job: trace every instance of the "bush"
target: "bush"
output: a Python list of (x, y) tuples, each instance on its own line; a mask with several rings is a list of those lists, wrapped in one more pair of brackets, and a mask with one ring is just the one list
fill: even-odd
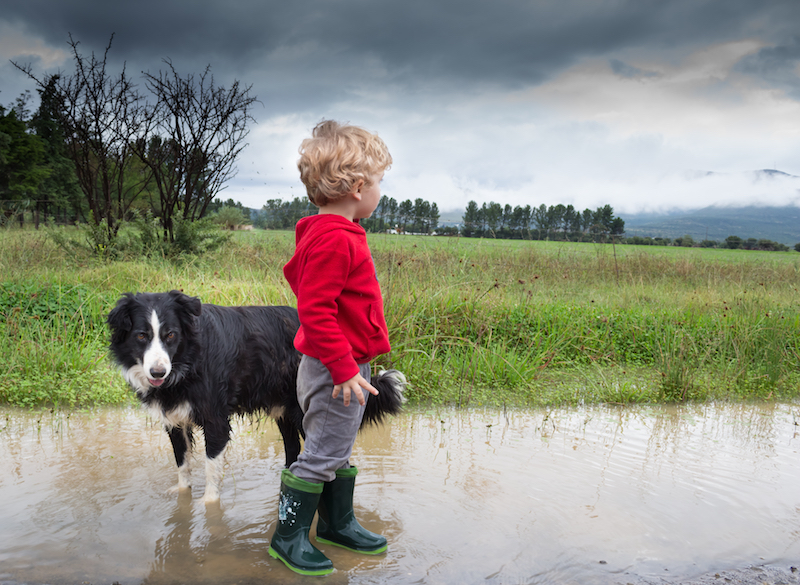
[(197, 255), (216, 250), (230, 240), (231, 234), (223, 233), (210, 217), (192, 221), (175, 218), (173, 222), (174, 226), (174, 240), (171, 245), (171, 252), (175, 255), (188, 254)]
[(120, 224), (117, 234), (110, 236), (105, 219), (99, 225), (87, 224), (80, 226), (77, 232), (55, 226), (52, 222), (48, 225), (47, 237), (71, 256), (86, 257), (92, 256), (107, 260), (112, 260), (142, 256), (149, 257), (176, 257), (184, 255), (197, 255), (216, 250), (231, 239), (231, 233), (225, 233), (211, 217), (193, 221), (177, 218), (173, 218), (173, 242), (168, 242), (160, 219), (154, 217), (149, 211), (143, 215), (135, 214), (131, 221)]

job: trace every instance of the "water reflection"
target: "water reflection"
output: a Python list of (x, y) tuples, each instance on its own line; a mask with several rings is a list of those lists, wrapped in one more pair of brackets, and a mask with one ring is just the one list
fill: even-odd
[[(664, 583), (711, 571), (765, 563), (800, 562), (800, 469), (799, 406), (769, 404), (495, 411), (415, 410), (360, 435), (353, 458), (359, 469), (355, 508), (365, 526), (388, 537), (391, 550), (382, 557), (364, 557), (334, 548), (325, 549), (337, 568), (327, 583)], [(136, 409), (112, 409), (66, 415), (5, 410), (0, 428), (0, 583), (118, 582), (122, 584), (303, 582), (267, 556), (268, 539), (274, 528), (282, 450), (278, 432), (269, 421), (239, 423), (229, 452), (220, 505), (206, 507), (202, 501), (202, 465), (195, 465), (193, 494), (168, 494), (175, 472), (168, 440), (157, 424)]]

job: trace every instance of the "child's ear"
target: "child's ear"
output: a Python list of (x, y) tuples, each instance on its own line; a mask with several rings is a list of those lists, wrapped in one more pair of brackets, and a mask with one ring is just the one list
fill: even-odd
[(361, 192), (362, 187), (364, 186), (365, 182), (363, 179), (359, 179), (357, 183), (355, 184), (353, 192), (353, 196), (357, 199), (356, 200), (360, 201), (362, 197)]

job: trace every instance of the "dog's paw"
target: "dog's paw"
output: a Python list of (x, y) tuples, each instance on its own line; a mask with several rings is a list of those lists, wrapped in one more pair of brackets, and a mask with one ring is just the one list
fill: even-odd
[(206, 505), (219, 503), (220, 499), (220, 494), (218, 489), (207, 487), (204, 493), (203, 501)]
[(180, 483), (170, 487), (166, 492), (170, 494), (175, 494), (182, 493), (186, 491), (191, 491), (191, 485), (185, 485)]

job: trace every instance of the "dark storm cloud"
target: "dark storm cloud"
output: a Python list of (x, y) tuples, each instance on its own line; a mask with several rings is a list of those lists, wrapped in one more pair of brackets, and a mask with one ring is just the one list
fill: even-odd
[(737, 69), (742, 72), (761, 79), (770, 85), (784, 89), (796, 100), (800, 100), (800, 37), (795, 36), (786, 43), (762, 49), (756, 53), (745, 58), (738, 64)]
[(600, 0), (522, 2), (518, 0), (429, 0), (271, 1), (235, 0), (224, 2), (187, 0), (130, 2), (27, 0), (23, 2), (4, 2), (1, 18), (45, 38), (50, 45), (66, 47), (68, 33), (81, 42), (83, 50), (101, 52), (114, 32), (112, 58), (140, 69), (159, 69), (163, 58), (171, 59), (182, 69), (211, 63), (216, 74), (232, 74), (251, 84), (250, 72), (276, 75), (276, 84), (284, 76), (307, 80), (309, 90), (327, 88), (340, 71), (349, 75), (342, 83), (368, 82), (376, 72), (363, 64), (368, 61), (383, 72), (382, 80), (424, 89), (430, 83), (468, 88), (472, 83), (516, 87), (539, 83), (585, 55), (613, 55), (615, 51), (641, 47), (645, 50), (686, 48), (753, 35), (776, 37), (776, 46), (800, 19), (800, 3), (783, 1), (720, 0), (716, 1), (678, 0), (667, 2)]
[(438, 202), (440, 209), (460, 208), (467, 198), (513, 204), (571, 203), (584, 208), (607, 203), (630, 206), (684, 205), (753, 197), (753, 191), (733, 185), (688, 186), (681, 174), (685, 169), (737, 170), (775, 167), (796, 174), (798, 88), (800, 0), (187, 0), (69, 0), (0, 0), (0, 103), (8, 104), (31, 83), (8, 60), (70, 72), (69, 34), (80, 43), (80, 53), (102, 55), (113, 33), (109, 67), (115, 75), (124, 61), (130, 78), (166, 69), (162, 59), (169, 59), (181, 75), (198, 74), (209, 64), (216, 82), (226, 86), (234, 79), (250, 86), (264, 108), (253, 111), (256, 119), (239, 182), (231, 186), (230, 196), (259, 208), (266, 197), (284, 197), (298, 186), (293, 157), (301, 140), (321, 117), (334, 117), (377, 130), (391, 143), (396, 163), (386, 185), (398, 199), (421, 196)]

